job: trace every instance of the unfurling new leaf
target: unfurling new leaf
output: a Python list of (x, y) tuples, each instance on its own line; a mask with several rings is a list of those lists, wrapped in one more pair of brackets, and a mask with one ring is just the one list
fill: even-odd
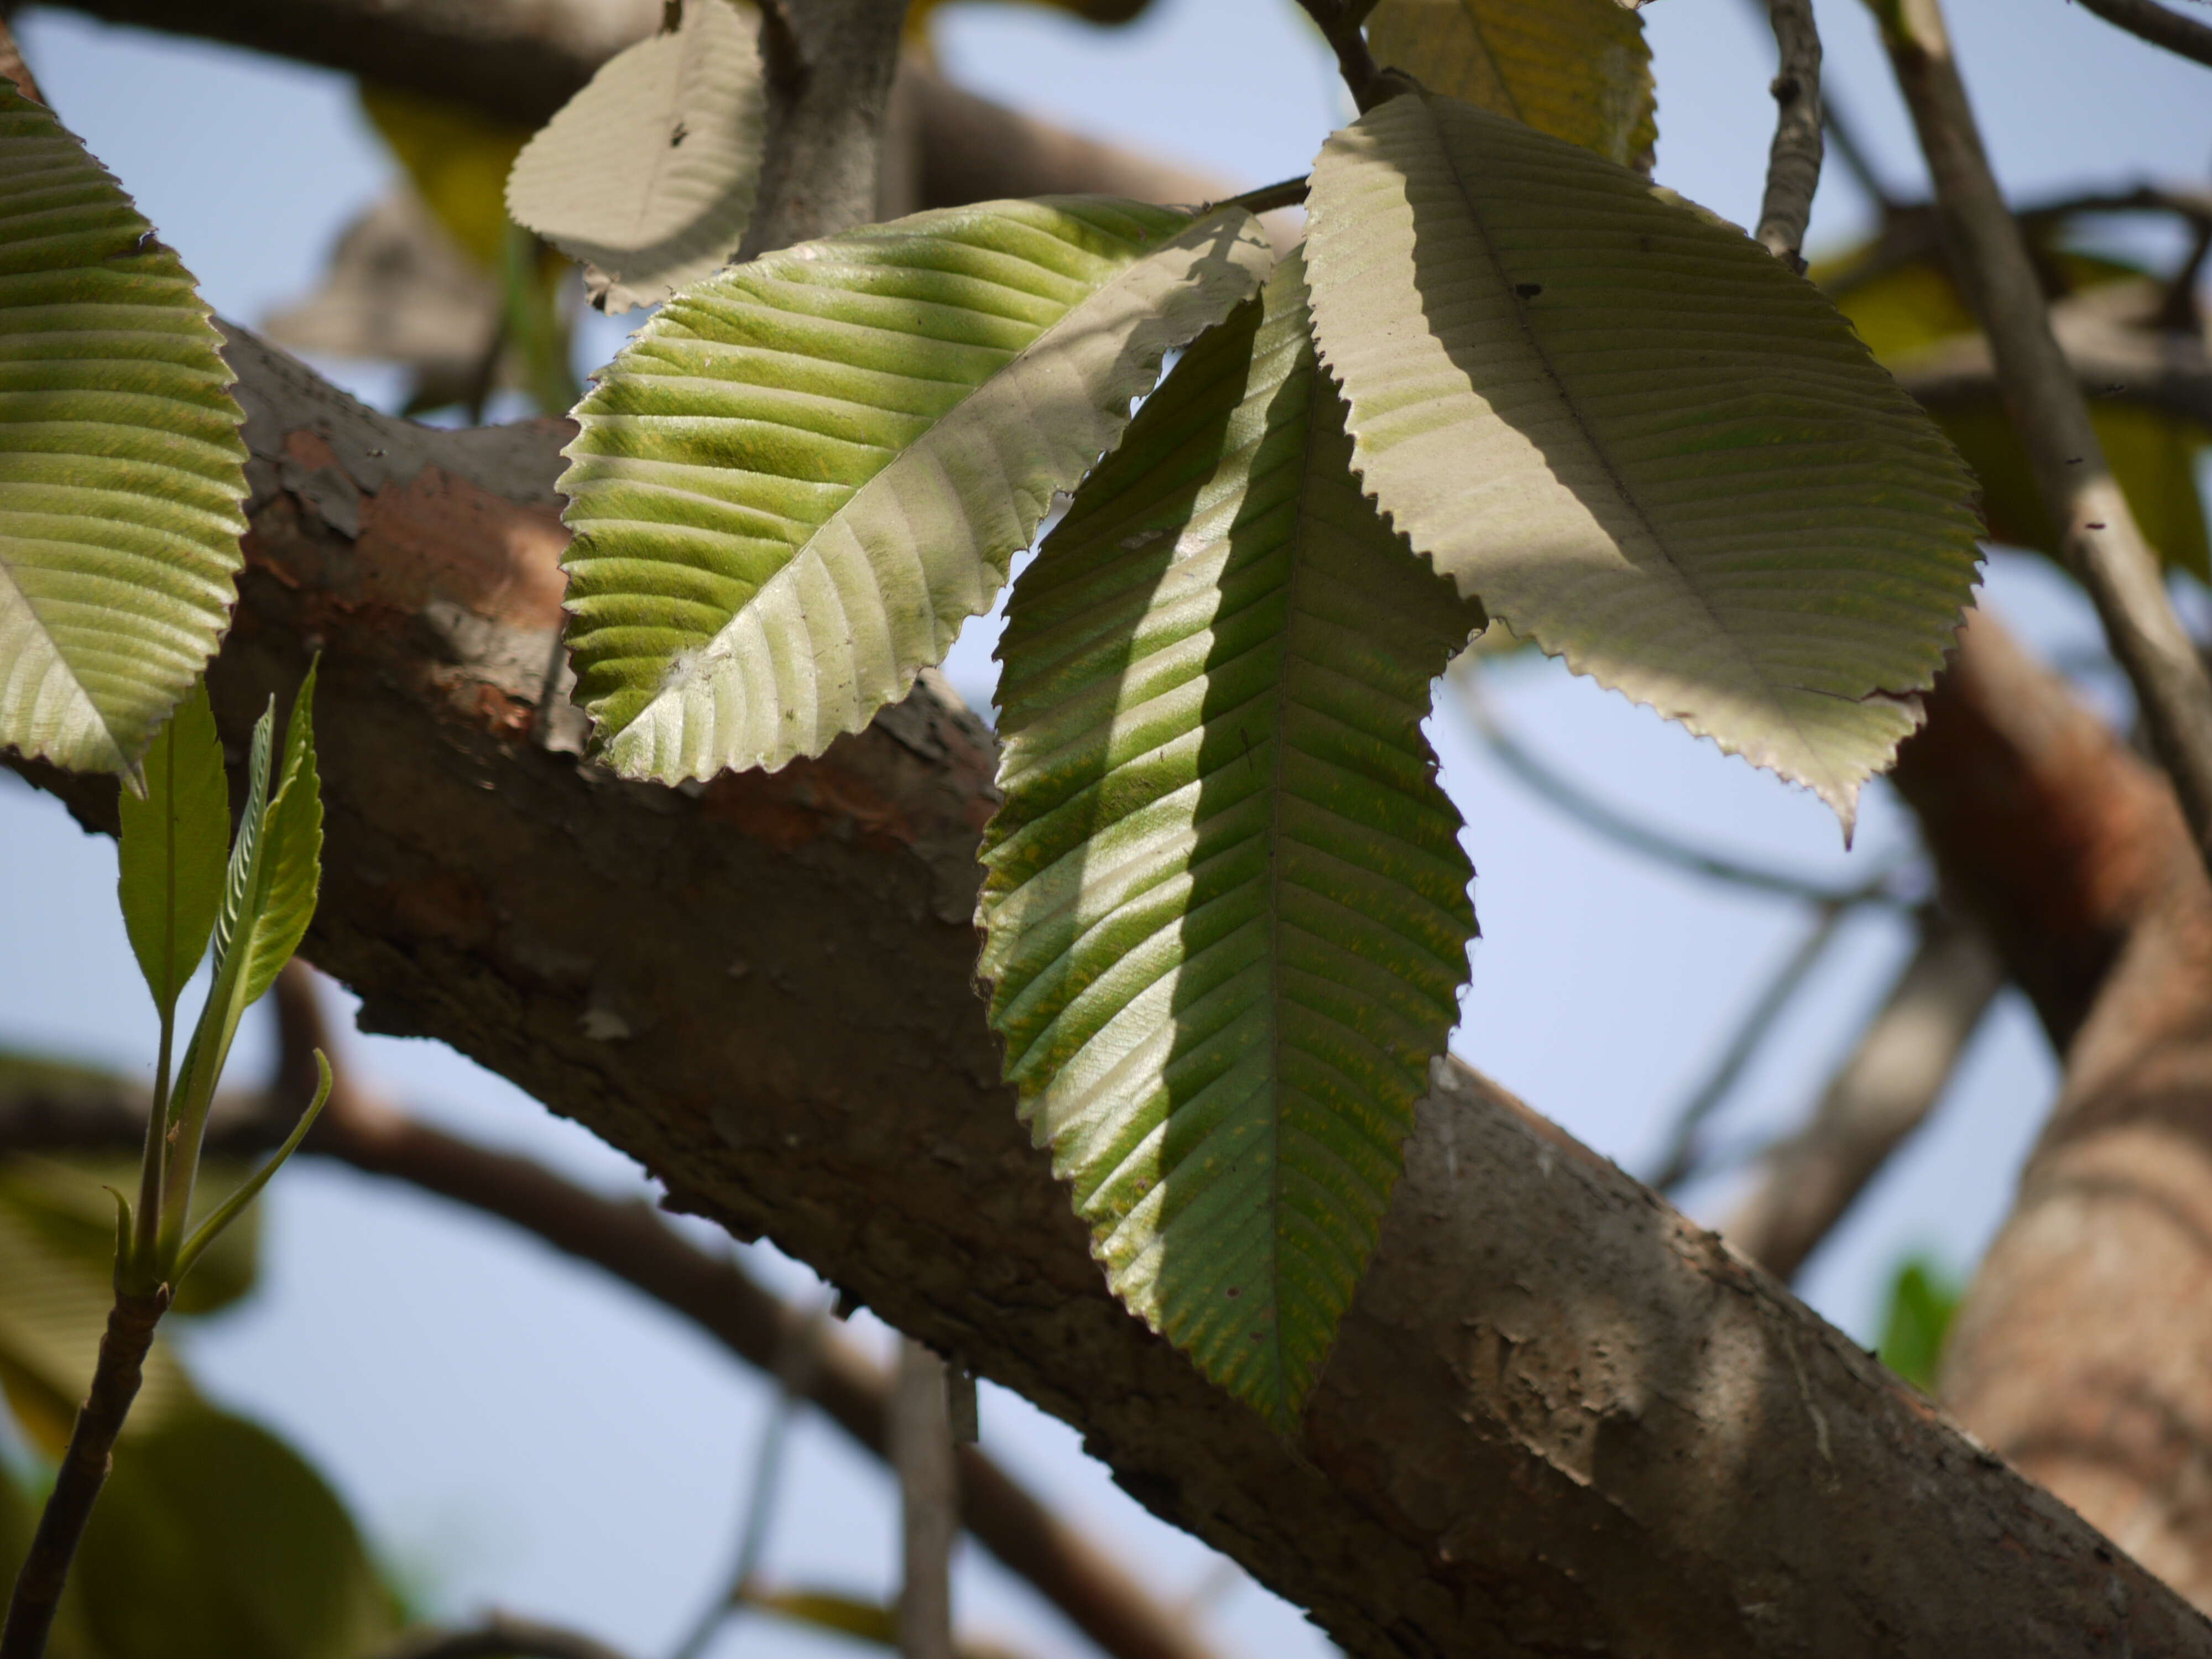
[(513, 217), (586, 265), (587, 289), (609, 313), (660, 301), (732, 258), (752, 213), (763, 156), (764, 97), (756, 38), (757, 14), (725, 0), (691, 0), (677, 30), (641, 40), (609, 61), (520, 154), (507, 183), (507, 203)]
[(908, 690), (920, 668), (939, 661), (966, 617), (985, 611), (1058, 490), (1072, 489), (1127, 426), (1132, 398), (1149, 389), (1161, 360), (1255, 291), (1271, 253), (1249, 214), (1224, 212), (1195, 223), (1175, 210), (1103, 198), (999, 203), (926, 214), (793, 248), (712, 276), (670, 302), (638, 335), (582, 404), (561, 489), (568, 496), (570, 650), (607, 759), (624, 775), (674, 781), (816, 754)]
[(1376, 517), (1350, 472), (1341, 402), (1313, 358), (1300, 264), (1291, 258), (1255, 302), (1197, 342), (1164, 383), (1014, 588), (1003, 646), (1001, 809), (987, 832), (983, 972), (1024, 1112), (1068, 1180), (1116, 1292), (1221, 1382), (1284, 1427), (1293, 1423), (1373, 1247), (1431, 1058), (1444, 1051), (1474, 926), (1458, 824), (1420, 731), (1432, 680), (1481, 619)]
[(240, 1020), (297, 948), (313, 915), (319, 878), (322, 812), (311, 716), (316, 672), (312, 666), (295, 699), (284, 740), (281, 767), (273, 777), (274, 702), (255, 725), (250, 757), (247, 799), (232, 848), (222, 905), (216, 918), (210, 988), (180, 1072), (171, 1117), (176, 1124), (175, 1152), (164, 1174), (160, 1245), (161, 1265), (173, 1267), (182, 1249), (206, 1115)]
[(204, 684), (195, 684), (156, 737), (143, 766), (144, 795), (125, 789), (119, 793), (118, 896), (130, 940), (156, 1006), (167, 1016), (204, 953), (223, 898), (230, 822), (223, 755)]
[(0, 744), (71, 769), (126, 772), (211, 654), (228, 620), (239, 567), (246, 453), (217, 334), (188, 274), (115, 181), (49, 112), (0, 79)]
[(1952, 449), (1820, 295), (1735, 229), (1587, 151), (1453, 100), (1412, 94), (1386, 102), (1329, 140), (1312, 175), (1309, 256), (1318, 347), (1349, 402), (1354, 466), (1396, 528), (1517, 635), (1739, 754), (1815, 789), (1850, 826), (1859, 787), (1919, 720), (1916, 691), (1930, 684), (1969, 596), (1978, 562), (1972, 482)]

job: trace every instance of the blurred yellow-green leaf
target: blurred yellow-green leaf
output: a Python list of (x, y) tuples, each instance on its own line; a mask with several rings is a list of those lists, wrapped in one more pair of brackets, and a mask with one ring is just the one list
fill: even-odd
[[(18, 1157), (0, 1168), (0, 1391), (30, 1444), (48, 1456), (58, 1457), (90, 1381), (97, 1349), (113, 1298), (114, 1207), (92, 1177), (38, 1159)], [(133, 1436), (148, 1431), (194, 1398), (190, 1383), (166, 1342), (158, 1340), (146, 1363), (143, 1384), (124, 1433)], [(88, 1228), (75, 1206), (77, 1190), (87, 1185), (106, 1208), (104, 1221)]]
[[(893, 1651), (899, 1646), (896, 1607), (831, 1590), (804, 1587), (780, 1589), (750, 1586), (741, 1589), (734, 1599), (738, 1604)], [(957, 1659), (1013, 1659), (1005, 1649), (963, 1638), (957, 1646)]]
[(1656, 143), (1656, 99), (1650, 52), (1639, 14), (1614, 0), (1382, 0), (1368, 19), (1368, 41), (1379, 63), (1412, 73), (1428, 88), (1514, 118), (1625, 165), (1649, 172)]
[[(247, 1421), (204, 1407), (169, 1413), (158, 1427), (124, 1441), (79, 1549), (51, 1659), (359, 1659), (387, 1642), (399, 1626), (394, 1600), (373, 1565), (350, 1516), (319, 1474), (276, 1437)], [(27, 1537), (26, 1496), (0, 1477), (0, 1570), (11, 1583)]]
[(1960, 1300), (1960, 1286), (1939, 1267), (1925, 1258), (1915, 1257), (1903, 1263), (1893, 1280), (1878, 1352), (1882, 1362), (1899, 1376), (1929, 1393), (1934, 1390), (1944, 1342)]
[[(2177, 414), (2115, 397), (2093, 401), (2092, 416), (2108, 461), (2145, 534), (2167, 565), (2212, 580), (2212, 555), (2196, 467), (2212, 441), (2212, 428)], [(1971, 309), (1934, 254), (1875, 267), (1878, 249), (1870, 245), (1815, 265), (1811, 275), (1828, 290), (1874, 354), (1912, 386), (1914, 365), (1977, 333)], [(1929, 398), (1929, 410), (1977, 475), (1990, 539), (2057, 556), (2057, 539), (2034, 483), (2028, 460), (1993, 389), (1986, 395)], [(2074, 295), (2145, 282), (2141, 269), (2093, 252), (2045, 246), (2038, 253), (2046, 271)]]
[(358, 94), (365, 114), (404, 167), (419, 196), (455, 240), (484, 268), (497, 271), (504, 262), (507, 218), (505, 200), (506, 182), (518, 153), (532, 136), (531, 130), (495, 119), (465, 106), (362, 82)]

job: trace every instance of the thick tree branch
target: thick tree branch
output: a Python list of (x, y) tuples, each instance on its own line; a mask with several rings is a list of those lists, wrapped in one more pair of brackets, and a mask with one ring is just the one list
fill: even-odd
[(1945, 886), (1978, 921), (2034, 1006), (2057, 1053), (2067, 1053), (2141, 915), (2174, 886), (2173, 848), (2187, 845), (2171, 790), (2050, 672), (2033, 660), (1991, 616), (1972, 612), (1950, 667), (1927, 698), (1928, 723), (1901, 748), (1893, 778), (1917, 814)]
[[(2054, 1501), (1959, 1437), (1849, 1341), (1620, 1172), (1464, 1069), (1437, 1072), (1378, 1251), (1293, 1445), (1279, 1440), (1112, 1302), (1062, 1191), (1018, 1123), (969, 977), (976, 829), (993, 805), (989, 736), (928, 687), (817, 761), (679, 791), (623, 784), (577, 761), (578, 716), (536, 706), (558, 615), (556, 423), (440, 434), (373, 415), (244, 336), (234, 340), (255, 493), (238, 617), (210, 683), (229, 732), (320, 643), (329, 873), (307, 952), (361, 993), (370, 1025), (440, 1036), (641, 1159), (681, 1203), (748, 1237), (764, 1232), (920, 1340), (1068, 1419), (1142, 1502), (1232, 1554), (1361, 1656), (1613, 1650), (1734, 1655), (1983, 1649), (1997, 1629), (2012, 1655), (2075, 1655), (2084, 1644), (2212, 1656), (2212, 1627)], [(112, 822), (113, 784), (24, 767), (92, 823)]]
[(1760, 220), (1754, 236), (1767, 250), (1802, 275), (1807, 265), (1802, 251), (1822, 163), (1825, 119), (1820, 84), (1821, 46), (1810, 0), (1769, 0), (1768, 9), (1778, 47), (1779, 68), (1770, 88), (1778, 106), (1778, 125), (1771, 146)]
[[(509, 1223), (573, 1258), (590, 1263), (689, 1319), (749, 1365), (781, 1376), (864, 1449), (889, 1459), (891, 1380), (885, 1370), (835, 1333), (811, 1330), (815, 1317), (766, 1291), (736, 1261), (696, 1249), (645, 1203), (604, 1198), (526, 1158), (487, 1149), (392, 1107), (362, 1089), (360, 1066), (340, 1060), (332, 1095), (302, 1152), (408, 1184)], [(1185, 1618), (975, 1445), (958, 1448), (960, 1521), (1008, 1569), (1028, 1582), (1113, 1659), (1214, 1659)], [(0, 1152), (136, 1154), (148, 1108), (143, 1092), (108, 1074), (40, 1066), (0, 1070)], [(267, 1092), (220, 1096), (209, 1123), (208, 1151), (251, 1159), (275, 1148), (315, 1085), (313, 1051), (340, 1052), (323, 1018), (312, 974), (295, 963), (278, 980), (275, 995), (282, 1036), (280, 1072)], [(786, 1363), (802, 1346), (808, 1357), (803, 1368)]]
[(2212, 894), (2166, 780), (2081, 706), (2062, 679), (2029, 661), (1985, 616), (1964, 630), (1955, 667), (1937, 686), (1926, 729), (1905, 746), (1898, 775), (1958, 893), (1967, 898), (2037, 1004), (2068, 1062), (2062, 1097), (2024, 1173), (2017, 1207), (1978, 1273), (1948, 1347), (1942, 1383), (1944, 1401), (1997, 1450), (2039, 1476), (2198, 1603), (2212, 1602), (2212, 1411), (2202, 1383), (2212, 1363)]
[(2147, 41), (2209, 66), (2212, 66), (2212, 27), (2184, 16), (2154, 0), (2078, 0), (2087, 9)]
[(1977, 930), (1938, 910), (1926, 917), (1913, 955), (1802, 1128), (1760, 1155), (1756, 1186), (1722, 1227), (1728, 1240), (1778, 1277), (1790, 1280), (1894, 1152), (1922, 1123), (1940, 1098), (1969, 1042), (2004, 981), (2002, 967)]
[(1881, 19), (1884, 39), (1929, 164), (1954, 265), (1992, 348), (2000, 383), (2068, 564), (2090, 593), (2115, 654), (2133, 683), (2154, 747), (2171, 774), (2201, 857), (2212, 860), (2212, 678), (2168, 602), (2156, 560), (2109, 469), (2079, 387), (2051, 325), (2043, 290), (2017, 222), (2006, 205), (1986, 156), (1944, 25), (1940, 0), (1869, 0)]
[(773, 0), (763, 8), (761, 35), (769, 142), (757, 203), (738, 258), (744, 258), (850, 228), (872, 219), (879, 189), (884, 127), (898, 58), (906, 0)]

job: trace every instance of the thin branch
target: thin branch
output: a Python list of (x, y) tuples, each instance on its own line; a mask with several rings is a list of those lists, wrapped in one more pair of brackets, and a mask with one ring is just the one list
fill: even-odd
[(1936, 908), (1924, 918), (1918, 945), (1887, 996), (1828, 1085), (1809, 1121), (1761, 1154), (1758, 1183), (1721, 1229), (1725, 1237), (1779, 1278), (1790, 1280), (1898, 1147), (1916, 1131), (1941, 1098), (1969, 1042), (2005, 981), (2002, 967), (1979, 931)]
[(911, 1339), (902, 1338), (893, 1399), (892, 1440), (902, 1496), (902, 1578), (897, 1611), (898, 1644), (903, 1659), (955, 1659), (951, 1620), (950, 1566), (957, 1498), (954, 1451), (946, 1402), (947, 1368), (938, 1356)]
[(417, 1632), (384, 1650), (378, 1659), (627, 1659), (619, 1650), (583, 1633), (510, 1614), (493, 1613), (477, 1625), (463, 1628)]
[(673, 1650), (673, 1659), (699, 1659), (727, 1616), (752, 1584), (766, 1548), (795, 1407), (811, 1387), (830, 1304), (823, 1301), (803, 1323), (786, 1324), (780, 1336), (775, 1372), (779, 1389), (761, 1429), (734, 1564), (714, 1599), (706, 1607), (685, 1638)]
[(1743, 1016), (1711, 1073), (1678, 1110), (1658, 1167), (1648, 1183), (1659, 1191), (1671, 1193), (1696, 1172), (1698, 1135), (1706, 1120), (1724, 1102), (1780, 1017), (1831, 946), (1850, 910), (1841, 903), (1822, 905), (1817, 920)]
[[(747, 1364), (770, 1371), (813, 1315), (782, 1304), (731, 1260), (712, 1256), (690, 1243), (645, 1204), (610, 1200), (576, 1186), (527, 1158), (491, 1151), (433, 1127), (363, 1095), (356, 1081), (358, 1067), (340, 1067), (340, 1083), (305, 1152), (323, 1154), (501, 1218), (568, 1255), (592, 1263), (694, 1322)], [(958, 1449), (961, 1522), (1006, 1567), (1030, 1583), (1114, 1659), (1216, 1659), (1210, 1646), (1135, 1577), (975, 1446)], [(848, 1341), (818, 1332), (799, 1391), (865, 1449), (888, 1459), (890, 1377)], [(280, 976), (276, 991), (281, 1032), (279, 1089), (297, 1090), (310, 1051), (332, 1043), (310, 973), (298, 966)], [(224, 1102), (210, 1118), (210, 1146), (224, 1130), (238, 1136), (244, 1115)]]
[(1924, 151), (1958, 275), (1990, 343), (2000, 384), (2068, 564), (2090, 594), (2115, 652), (2135, 688), (2154, 748), (2172, 776), (2201, 859), (2212, 862), (2212, 677), (2171, 606), (2159, 565), (2106, 460), (2075, 374), (2056, 338), (2028, 246), (1990, 169), (1943, 22), (1940, 0), (1872, 0), (1882, 19), (1884, 40)]
[(2208, 66), (2212, 66), (2212, 27), (2185, 17), (2151, 0), (2078, 0), (2084, 8), (2119, 27), (2147, 41)]
[(0, 1659), (41, 1659), (75, 1554), (98, 1496), (111, 1469), (112, 1448), (142, 1382), (143, 1367), (159, 1321), (170, 1302), (166, 1285), (148, 1296), (118, 1293), (102, 1336), (88, 1395), (76, 1419), (71, 1436), (30, 1547), (20, 1570), (0, 1638)]
[(1298, 0), (1319, 28), (1335, 55), (1340, 72), (1361, 113), (1408, 88), (1411, 84), (1404, 76), (1382, 70), (1372, 55), (1362, 31), (1362, 25), (1375, 0)]
[[(487, 1149), (428, 1125), (362, 1092), (357, 1066), (347, 1066), (303, 1152), (409, 1184), (510, 1223), (571, 1256), (590, 1263), (691, 1321), (744, 1363), (773, 1374), (816, 1316), (763, 1290), (735, 1261), (697, 1249), (645, 1203), (609, 1199), (572, 1183), (529, 1159)], [(975, 1446), (958, 1448), (961, 1522), (1004, 1566), (1031, 1584), (1112, 1659), (1218, 1659), (1188, 1620)], [(16, 1061), (0, 1064), (0, 1152), (135, 1153), (146, 1115), (144, 1091), (108, 1073)], [(310, 970), (295, 963), (278, 979), (275, 994), (281, 1035), (277, 1073), (267, 1094), (225, 1093), (210, 1111), (208, 1155), (257, 1156), (278, 1144), (290, 1119), (279, 1103), (299, 1100), (313, 1087), (313, 1051), (334, 1042)], [(866, 1450), (888, 1459), (890, 1379), (884, 1370), (831, 1331), (817, 1329), (795, 1389)]]
[(1208, 212), (1238, 206), (1255, 215), (1302, 204), (1307, 197), (1309, 180), (1305, 174), (1206, 204)]
[(1785, 898), (1833, 907), (1905, 902), (1895, 891), (1889, 871), (1859, 886), (1839, 886), (1716, 853), (1642, 823), (1598, 799), (1540, 760), (1500, 723), (1480, 688), (1480, 669), (1463, 665), (1450, 675), (1461, 704), (1479, 736), (1499, 764), (1546, 803), (1598, 835), (1636, 854), (1710, 879)]
[(1778, 106), (1778, 125), (1771, 145), (1762, 210), (1755, 240), (1800, 275), (1807, 266), (1802, 252), (1822, 164), (1824, 118), (1820, 82), (1821, 46), (1810, 0), (1770, 0), (1768, 8), (1779, 52), (1779, 68), (1770, 88)]

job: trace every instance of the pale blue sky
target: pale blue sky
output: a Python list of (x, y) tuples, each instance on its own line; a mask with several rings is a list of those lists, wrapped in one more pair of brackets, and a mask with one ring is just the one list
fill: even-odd
[[(588, 1626), (641, 1656), (663, 1651), (724, 1565), (765, 1390), (681, 1323), (507, 1232), (416, 1194), (314, 1164), (288, 1172), (270, 1195), (268, 1286), (251, 1306), (198, 1333), (193, 1358), (216, 1393), (282, 1427), (326, 1468), (384, 1548), (457, 1613), (489, 1601)], [(1484, 930), (1456, 1048), (1602, 1151), (1636, 1168), (1806, 917), (1634, 860), (1559, 818), (1496, 771), (1449, 715), (1435, 723), (1446, 781), (1466, 814)], [(224, 312), (250, 321), (307, 288), (341, 226), (381, 189), (390, 170), (337, 76), (31, 9), (19, 20), (25, 49), (64, 117), (122, 178)], [(1342, 108), (1323, 53), (1286, 0), (1158, 0), (1144, 24), (1111, 34), (1014, 5), (952, 4), (939, 13), (939, 45), (957, 79), (1074, 126), (1260, 183), (1302, 170)], [(2144, 48), (2061, 0), (1956, 0), (1959, 46), (2007, 184), (2022, 195), (2155, 175), (2200, 180), (2212, 157), (2212, 76)], [(1825, 873), (1871, 867), (1905, 842), (1910, 823), (1877, 787), (1851, 855), (1818, 804), (1547, 665), (1522, 664), (1498, 676), (1506, 714), (1559, 766), (1676, 830)], [(1914, 1247), (1968, 1266), (1998, 1220), (2055, 1079), (2051, 1058), (2015, 996), (1986, 1027), (1936, 1121), (1814, 1261), (1804, 1287), (1817, 1307), (1864, 1339), (1889, 1268)], [(55, 805), (0, 775), (0, 1041), (145, 1066), (153, 1036), (112, 904), (112, 847), (79, 835)], [(1754, 217), (1771, 119), (1771, 41), (1747, 0), (1661, 0), (1645, 10), (1659, 58), (1661, 180), (1739, 222)], [(831, 1432), (808, 1426), (788, 1466), (772, 1571), (885, 1593), (896, 1545), (888, 1483)], [(1780, 1123), (1805, 1105), (1901, 956), (1901, 929), (1873, 917), (1852, 925), (1830, 966), (1752, 1070), (1723, 1123), (1730, 1135)], [(363, 1071), (440, 1121), (533, 1152), (612, 1191), (640, 1185), (629, 1163), (435, 1045), (380, 1040), (353, 1045)], [(987, 1388), (987, 1444), (1127, 1554), (1165, 1596), (1205, 1583), (1211, 1554), (1123, 1498), (1063, 1426)], [(1897, 187), (1915, 189), (1921, 172), (1862, 6), (1821, 0), (1832, 86)], [(1044, 1659), (1085, 1650), (1048, 1610), (971, 1549), (959, 1582), (963, 1618)], [(2094, 640), (2085, 611), (2061, 579), (2031, 561), (2006, 558), (1991, 581), (1996, 603), (2047, 647)], [(1214, 1601), (1209, 1626), (1231, 1655), (1292, 1659), (1325, 1646), (1286, 1607), (1246, 1584)], [(827, 1656), (844, 1645), (755, 1620), (717, 1651)], [(1867, 205), (1832, 167), (1814, 223), (1831, 244), (1865, 228)], [(974, 700), (988, 697), (988, 627), (964, 635), (951, 672)], [(793, 1290), (808, 1277), (759, 1248), (746, 1256)], [(392, 376), (348, 370), (363, 396), (390, 396)]]

